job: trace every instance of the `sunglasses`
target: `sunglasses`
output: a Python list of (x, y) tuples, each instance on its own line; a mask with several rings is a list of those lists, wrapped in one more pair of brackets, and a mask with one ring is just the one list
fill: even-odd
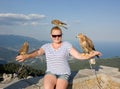
[(63, 35), (61, 34), (59, 35), (52, 35), (53, 38), (60, 37)]

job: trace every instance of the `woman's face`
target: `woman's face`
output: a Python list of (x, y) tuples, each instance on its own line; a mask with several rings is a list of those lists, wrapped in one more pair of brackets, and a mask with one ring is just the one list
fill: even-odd
[(60, 43), (62, 39), (62, 35), (61, 31), (57, 29), (57, 31), (55, 28), (53, 31), (52, 29), (51, 35), (52, 41), (55, 43)]

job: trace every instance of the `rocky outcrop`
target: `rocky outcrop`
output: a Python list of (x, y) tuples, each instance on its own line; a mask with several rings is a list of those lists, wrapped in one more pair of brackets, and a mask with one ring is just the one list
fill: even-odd
[[(100, 67), (94, 70), (88, 69), (81, 70), (77, 72), (72, 72), (72, 73), (69, 84), (68, 89), (120, 89), (120, 73), (118, 68), (109, 67), (105, 66), (100, 66)], [(36, 78), (31, 78), (20, 80), (16, 79), (16, 81), (12, 81), (11, 83), (4, 85), (5, 84), (0, 84), (0, 87), (4, 89), (43, 89), (43, 77), (34, 77)]]
[(10, 82), (13, 76), (11, 75), (13, 74), (8, 74), (4, 73), (3, 75), (3, 79), (2, 83), (6, 83)]

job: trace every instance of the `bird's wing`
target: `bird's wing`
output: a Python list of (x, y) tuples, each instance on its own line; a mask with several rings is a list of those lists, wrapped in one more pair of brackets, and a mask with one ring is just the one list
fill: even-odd
[(24, 42), (22, 46), (19, 51), (18, 55), (24, 55), (28, 53), (29, 46), (28, 42)]
[(56, 20), (52, 20), (51, 23), (57, 26), (60, 26), (65, 28), (66, 29), (68, 28), (64, 26), (67, 25), (67, 24), (59, 20), (55, 19)]
[(59, 20), (55, 19), (56, 20), (52, 20), (51, 23), (55, 25), (67, 25), (67, 24)]
[(87, 36), (82, 34), (83, 33), (78, 34), (77, 38), (78, 37), (79, 38), (81, 49), (82, 47), (83, 52), (88, 53), (89, 53), (94, 50), (95, 50), (94, 45), (91, 39), (87, 37)]
[(51, 23), (55, 25), (59, 25), (60, 23), (60, 21), (58, 20), (52, 20)]
[(62, 22), (60, 23), (63, 25), (68, 25), (66, 23)]
[(94, 45), (91, 39), (86, 36), (85, 35), (86, 42), (88, 46), (89, 52), (93, 51), (94, 49), (95, 51)]
[(66, 26), (62, 26), (63, 28), (68, 29)]
[[(93, 43), (91, 39), (86, 36), (86, 41), (89, 47), (88, 46), (89, 52), (94, 51), (96, 50)], [(99, 58), (98, 54), (96, 57)]]
[(80, 47), (81, 45), (82, 50), (84, 53), (88, 53), (88, 50), (87, 47), (88, 49), (87, 45), (86, 40), (84, 36), (85, 35), (80, 34), (79, 37)]
[(85, 41), (84, 41), (81, 46), (84, 53), (89, 53), (88, 46), (87, 42)]

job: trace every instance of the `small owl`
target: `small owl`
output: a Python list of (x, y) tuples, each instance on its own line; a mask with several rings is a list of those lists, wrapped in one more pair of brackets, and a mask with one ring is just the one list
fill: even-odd
[(68, 24), (61, 22), (60, 20), (54, 19), (56, 20), (52, 20), (51, 23), (57, 26), (64, 27), (66, 29), (68, 28), (64, 26)]

